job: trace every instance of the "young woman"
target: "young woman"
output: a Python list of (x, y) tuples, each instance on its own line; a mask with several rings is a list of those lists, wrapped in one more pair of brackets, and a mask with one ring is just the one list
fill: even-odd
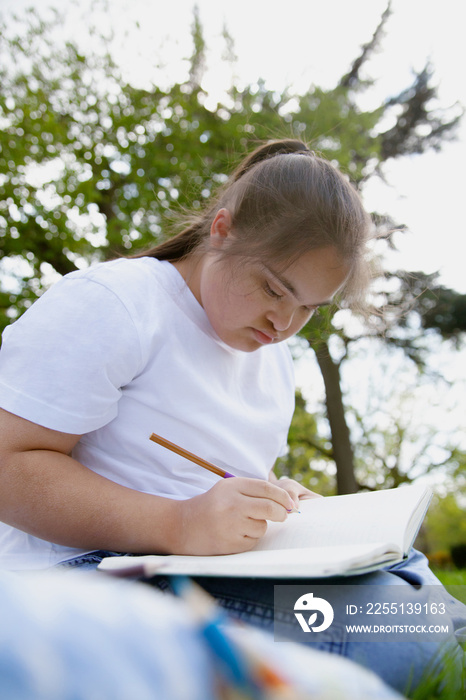
[[(107, 553), (226, 554), (250, 549), (265, 532), (268, 520), (283, 521), (299, 499), (315, 495), (292, 480), (276, 481), (272, 466), (285, 447), (293, 409), (294, 387), (292, 364), (285, 340), (297, 333), (320, 307), (343, 297), (353, 307), (361, 301), (369, 276), (365, 252), (371, 224), (355, 189), (331, 164), (313, 154), (298, 140), (268, 142), (247, 157), (209, 208), (180, 234), (137, 258), (115, 260), (66, 276), (5, 331), (0, 366), (0, 564), (11, 569), (43, 568), (59, 564), (93, 566)], [(273, 581), (244, 580), (203, 582), (214, 594), (242, 615), (253, 607), (252, 621), (266, 626), (271, 620)], [(237, 479), (221, 479), (148, 440), (153, 431), (212, 462), (231, 464)], [(393, 678), (393, 663), (372, 652), (364, 663)], [(406, 679), (412, 658), (398, 658), (400, 683)], [(386, 582), (411, 577), (409, 565), (403, 572), (385, 573)], [(423, 563), (411, 563), (414, 578), (425, 575)], [(357, 643), (338, 647), (342, 653), (362, 652)]]

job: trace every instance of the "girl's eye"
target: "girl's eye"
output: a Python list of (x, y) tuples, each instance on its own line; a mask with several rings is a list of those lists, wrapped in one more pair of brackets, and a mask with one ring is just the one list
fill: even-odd
[(320, 310), (320, 307), (303, 307), (306, 312), (311, 314), (314, 315), (319, 314)]
[(273, 298), (278, 299), (282, 299), (283, 295), (277, 292), (266, 282), (264, 285), (264, 289), (267, 294)]

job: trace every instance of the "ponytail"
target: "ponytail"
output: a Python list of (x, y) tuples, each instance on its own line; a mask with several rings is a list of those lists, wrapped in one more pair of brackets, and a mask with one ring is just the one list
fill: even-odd
[(159, 260), (174, 261), (179, 260), (186, 257), (195, 251), (201, 244), (204, 238), (202, 222), (196, 222), (179, 233), (154, 247), (130, 257), (134, 258), (147, 257), (153, 257)]
[(310, 156), (314, 155), (302, 141), (292, 139), (271, 141), (260, 146), (247, 156), (232, 174), (231, 179), (234, 183), (255, 165), (269, 158), (283, 154), (302, 154)]

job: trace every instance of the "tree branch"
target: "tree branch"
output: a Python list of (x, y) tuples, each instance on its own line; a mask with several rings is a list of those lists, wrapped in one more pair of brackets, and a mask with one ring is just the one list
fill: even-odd
[(391, 0), (389, 0), (386, 8), (381, 17), (381, 19), (370, 41), (362, 46), (362, 50), (360, 55), (353, 63), (348, 73), (341, 78), (339, 86), (345, 88), (353, 88), (356, 84), (361, 82), (360, 73), (362, 67), (376, 49), (381, 39), (384, 27), (392, 11), (391, 8)]

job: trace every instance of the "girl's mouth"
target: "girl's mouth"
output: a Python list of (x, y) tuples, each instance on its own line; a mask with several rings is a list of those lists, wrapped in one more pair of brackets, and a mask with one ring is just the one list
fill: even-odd
[(253, 328), (253, 332), (258, 342), (264, 345), (269, 344), (277, 340), (277, 336), (272, 336), (257, 329)]

